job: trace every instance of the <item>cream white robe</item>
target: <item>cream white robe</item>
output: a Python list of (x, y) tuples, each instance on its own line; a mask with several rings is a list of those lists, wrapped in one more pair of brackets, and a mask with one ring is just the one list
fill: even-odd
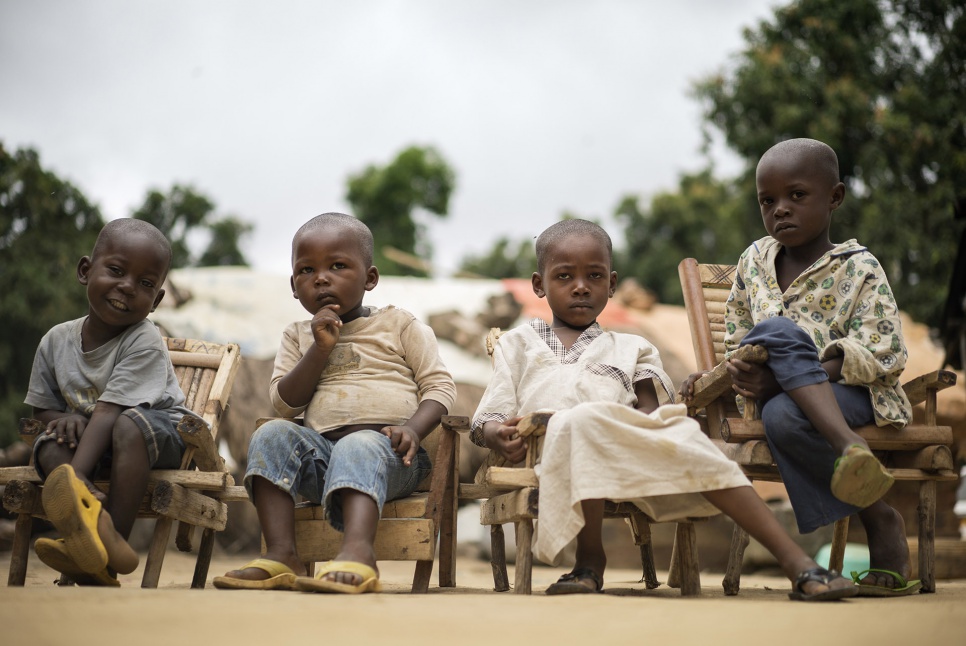
[(654, 346), (640, 336), (603, 331), (596, 325), (586, 331), (567, 352), (542, 320), (504, 333), (494, 351), (494, 374), (474, 417), (474, 427), (488, 419), (502, 419), (539, 410), (554, 410), (536, 471), (540, 482), (539, 518), (533, 552), (541, 560), (553, 564), (584, 525), (580, 501), (590, 499), (631, 501), (656, 520), (713, 515), (719, 512), (697, 492), (751, 485), (738, 466), (727, 458), (706, 437), (683, 405), (665, 404), (649, 415), (637, 410), (633, 384), (645, 378), (653, 378), (661, 401), (673, 401), (673, 389)]

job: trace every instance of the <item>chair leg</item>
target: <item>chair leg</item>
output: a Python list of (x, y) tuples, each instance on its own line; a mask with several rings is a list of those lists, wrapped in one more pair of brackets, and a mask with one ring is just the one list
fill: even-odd
[(750, 541), (749, 535), (739, 526), (735, 525), (729, 552), (729, 558), (725, 576), (722, 582), (723, 589), (726, 596), (734, 596), (738, 594), (740, 587), (740, 577), (744, 552)]
[(636, 545), (640, 548), (642, 568), (642, 577), (641, 581), (645, 583), (647, 589), (655, 589), (661, 585), (657, 579), (649, 520), (644, 514), (631, 514), (627, 519)]
[(829, 559), (828, 569), (841, 573), (844, 563), (844, 558), (849, 529), (850, 519), (848, 516), (835, 522), (833, 526), (833, 537)]
[(208, 528), (204, 528), (198, 550), (198, 556), (191, 585), (192, 589), (203, 589), (205, 586), (211, 560), (215, 536), (215, 530)]
[(934, 593), (936, 589), (935, 566), (935, 532), (936, 510), (936, 482), (932, 480), (924, 480), (920, 482), (918, 512), (919, 531), (918, 552), (918, 576), (922, 583), (921, 593)]
[(24, 586), (26, 577), (33, 517), (28, 513), (21, 513), (17, 516), (11, 554), (10, 567), (8, 574), (8, 586)]
[(505, 544), (505, 537), (502, 525), (496, 524), (490, 526), (491, 558), (491, 566), (494, 582), (494, 590), (497, 592), (505, 592), (510, 589), (508, 577)]
[(434, 560), (427, 561), (417, 561), (414, 576), (413, 584), (411, 592), (415, 594), (423, 594), (427, 592), (431, 579)]
[(141, 588), (157, 588), (159, 582), (161, 569), (172, 527), (173, 519), (163, 516), (158, 518), (148, 553)]
[(528, 519), (515, 522), (516, 546), (515, 573), (515, 586), (514, 593), (531, 595), (532, 573), (532, 551), (533, 521)]
[[(454, 469), (453, 475), (450, 479), (443, 497), (440, 519), (439, 536), (439, 551), (438, 555), (439, 565), (439, 587), (456, 587), (457, 512), (456, 495), (458, 484), (458, 470)], [(455, 442), (457, 457), (459, 443)], [(458, 465), (458, 459), (454, 462)]]
[(677, 523), (675, 541), (677, 548), (679, 570), (681, 578), (681, 596), (700, 596), (701, 590), (700, 577), (698, 567), (698, 557), (694, 524), (689, 521)]

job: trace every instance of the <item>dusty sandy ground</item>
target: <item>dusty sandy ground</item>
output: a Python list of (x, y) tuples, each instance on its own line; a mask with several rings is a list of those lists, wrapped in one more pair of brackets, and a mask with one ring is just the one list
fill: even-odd
[[(384, 594), (338, 596), (288, 592), (221, 591), (209, 586), (203, 590), (190, 590), (193, 557), (169, 551), (158, 590), (140, 590), (140, 570), (121, 578), (121, 589), (59, 588), (52, 584), (57, 574), (32, 557), (25, 588), (0, 588), (0, 643), (7, 646), (61, 644), (131, 645), (180, 644), (276, 645), (289, 643), (434, 644), (697, 644), (966, 644), (966, 580), (939, 582), (937, 593), (898, 599), (854, 599), (835, 603), (811, 604), (787, 600), (788, 582), (782, 578), (745, 575), (740, 595), (726, 598), (720, 588), (721, 574), (702, 573), (703, 596), (686, 600), (665, 586), (649, 592), (638, 582), (639, 571), (608, 570), (604, 595), (546, 597), (541, 593), (563, 570), (535, 567), (533, 597), (492, 592), (489, 564), (469, 557), (458, 560), (456, 589), (431, 588), (428, 596), (408, 595), (412, 564), (381, 563)], [(212, 577), (240, 564), (240, 557), (215, 556), (210, 573)], [(7, 573), (7, 554), (0, 554), (4, 581)]]

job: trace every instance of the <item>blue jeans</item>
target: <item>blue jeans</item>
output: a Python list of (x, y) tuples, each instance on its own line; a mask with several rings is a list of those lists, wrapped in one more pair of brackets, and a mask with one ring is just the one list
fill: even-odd
[[(804, 534), (856, 513), (859, 509), (832, 496), (830, 485), (835, 460), (839, 457), (785, 391), (764, 402), (761, 413), (768, 443), (789, 496), (800, 532)], [(804, 330), (787, 318), (779, 316), (758, 323), (741, 341), (741, 345), (753, 344), (765, 346), (769, 353), (768, 365), (784, 391), (828, 381), (828, 375), (821, 365), (817, 348)], [(836, 401), (847, 423), (853, 427), (873, 423), (874, 415), (869, 392), (865, 387), (831, 383)]]
[(249, 448), (245, 485), (252, 499), (252, 477), (262, 477), (278, 488), (289, 493), (295, 501), (297, 494), (314, 503), (324, 505), (327, 519), (336, 530), (344, 531), (341, 490), (349, 488), (368, 495), (376, 502), (380, 515), (386, 501), (408, 496), (431, 470), (431, 462), (425, 450), (420, 448), (411, 466), (404, 466), (401, 457), (394, 452), (388, 437), (374, 430), (359, 430), (332, 442), (318, 432), (286, 420), (272, 420), (260, 427), (253, 436)]

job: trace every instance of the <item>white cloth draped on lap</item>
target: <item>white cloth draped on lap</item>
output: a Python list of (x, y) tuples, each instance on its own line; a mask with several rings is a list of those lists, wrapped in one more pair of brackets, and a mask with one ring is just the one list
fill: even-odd
[(535, 468), (540, 481), (539, 515), (533, 553), (542, 561), (555, 564), (562, 551), (576, 536), (584, 524), (580, 501), (600, 499), (632, 502), (655, 520), (708, 516), (720, 513), (699, 492), (751, 485), (737, 464), (726, 458), (702, 432), (697, 422), (686, 415), (686, 406), (679, 404), (664, 405), (649, 415), (622, 403), (597, 401), (585, 403), (555, 413), (549, 422), (540, 463)]

